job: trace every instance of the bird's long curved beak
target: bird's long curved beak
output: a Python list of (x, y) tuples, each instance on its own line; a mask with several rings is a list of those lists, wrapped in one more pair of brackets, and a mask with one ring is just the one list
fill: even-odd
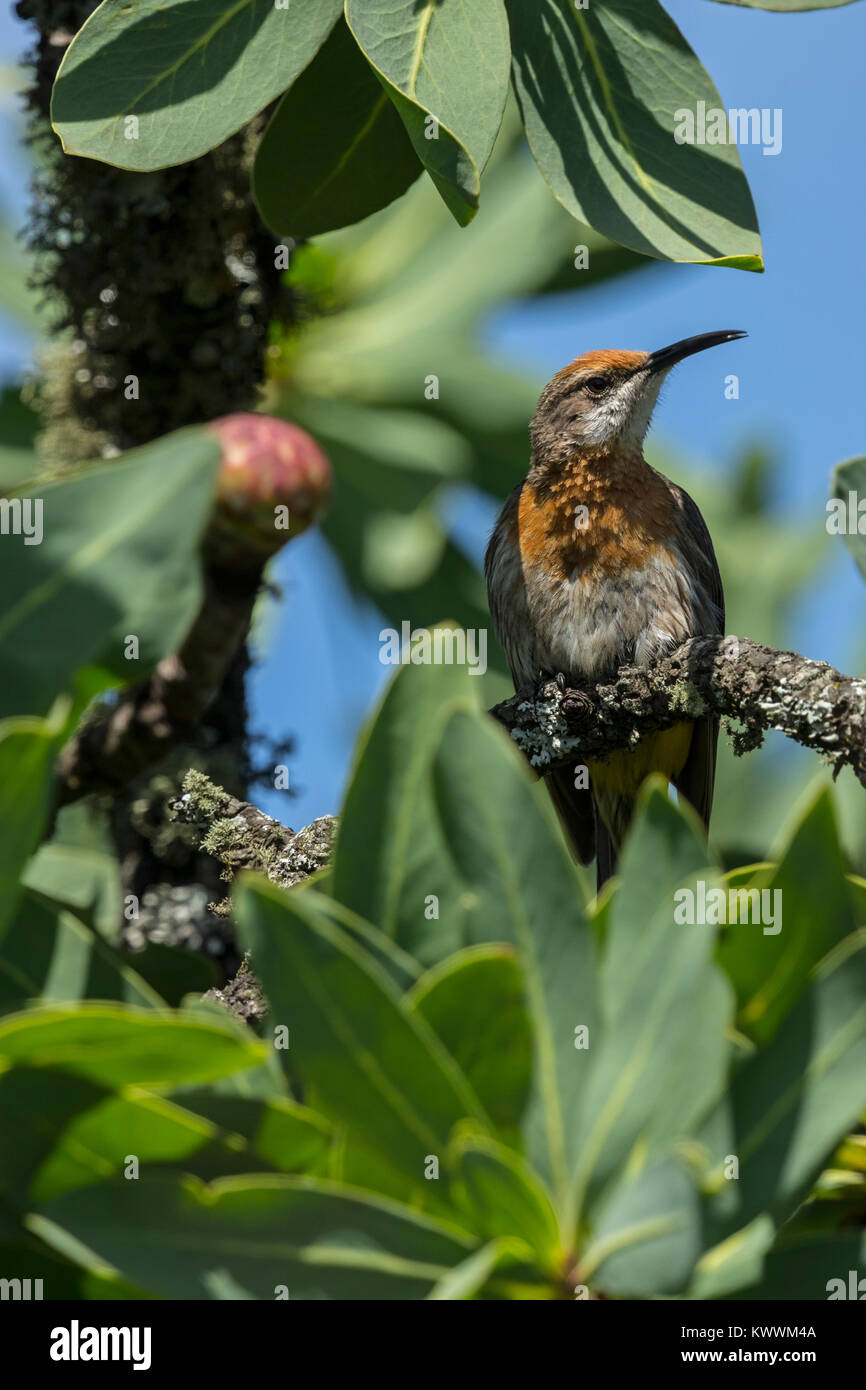
[(742, 330), (724, 330), (706, 333), (684, 339), (649, 354), (646, 366), (651, 372), (667, 370), (686, 357), (717, 345), (745, 337), (747, 333)]

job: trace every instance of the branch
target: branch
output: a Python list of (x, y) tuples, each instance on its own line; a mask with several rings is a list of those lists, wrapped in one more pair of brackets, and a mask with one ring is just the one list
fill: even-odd
[(765, 732), (773, 728), (818, 753), (832, 765), (834, 778), (843, 766), (851, 765), (862, 785), (866, 786), (866, 680), (845, 676), (827, 664), (739, 638), (700, 637), (689, 640), (670, 655), (647, 667), (623, 667), (611, 684), (561, 690), (553, 680), (536, 690), (524, 689), (491, 710), (541, 776), (556, 767), (598, 758), (633, 746), (643, 735), (668, 728), (681, 720), (714, 714), (741, 724), (734, 734), (734, 750), (737, 756), (760, 746)]
[(182, 795), (168, 803), (171, 817), (196, 826), (201, 835), (200, 849), (216, 858), (226, 867), (228, 880), (243, 868), (257, 869), (281, 887), (292, 887), (324, 866), (330, 856), (336, 829), (336, 817), (324, 816), (297, 832), (272, 819), (249, 802), (239, 800), (211, 781), (205, 774), (193, 769), (185, 775)]
[(194, 740), (196, 726), (213, 702), (234, 655), (247, 636), (260, 575), (246, 576), (209, 566), (205, 570), (205, 593), (199, 613), (180, 649), (160, 662), (149, 680), (124, 689), (114, 701), (101, 703), (85, 720), (61, 752), (56, 769), (56, 805), (62, 806), (92, 792), (117, 792), (178, 744)]
[[(215, 784), (203, 773), (193, 769), (185, 776), (182, 795), (169, 803), (169, 816), (195, 826), (202, 836), (200, 848), (225, 865), (224, 877), (230, 881), (240, 868), (259, 869), (272, 881), (285, 888), (293, 887), (328, 863), (338, 823), (333, 815), (321, 817), (297, 833), (269, 817), (250, 803), (237, 799)], [(236, 976), (221, 988), (208, 991), (202, 998), (218, 1003), (253, 1026), (268, 1014), (269, 1004), (251, 967), (249, 957), (245, 957)], [(214, 908), (223, 916), (231, 912), (231, 901), (227, 899)]]

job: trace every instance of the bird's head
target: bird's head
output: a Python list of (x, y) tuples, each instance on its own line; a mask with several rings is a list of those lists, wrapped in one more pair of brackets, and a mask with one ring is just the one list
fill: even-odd
[(586, 352), (557, 374), (541, 394), (531, 426), (533, 447), (538, 457), (569, 456), (575, 452), (604, 453), (615, 450), (631, 453), (641, 448), (663, 382), (669, 371), (683, 358), (708, 348), (746, 336), (742, 330), (726, 330), (696, 335), (653, 352), (607, 350)]

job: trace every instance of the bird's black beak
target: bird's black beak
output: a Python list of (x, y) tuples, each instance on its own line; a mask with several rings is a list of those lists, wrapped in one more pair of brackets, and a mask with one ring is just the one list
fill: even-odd
[(712, 347), (747, 336), (746, 332), (741, 330), (724, 330), (701, 334), (684, 339), (649, 354), (646, 367), (652, 372), (668, 369), (688, 356)]

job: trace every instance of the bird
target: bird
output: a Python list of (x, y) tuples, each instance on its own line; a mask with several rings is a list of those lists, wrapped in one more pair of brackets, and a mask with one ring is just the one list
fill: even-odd
[[(743, 330), (726, 330), (691, 336), (655, 351), (599, 350), (584, 353), (558, 372), (542, 391), (530, 425), (531, 454), (528, 475), (510, 492), (491, 534), (484, 563), (490, 613), (517, 691), (555, 678), (561, 688), (603, 683), (623, 665), (647, 665), (695, 635), (723, 635), (725, 618), (724, 590), (709, 530), (696, 504), (686, 491), (645, 461), (643, 446), (663, 381), (677, 364), (693, 354), (747, 336)], [(644, 736), (635, 747), (587, 762), (585, 777), (566, 767), (553, 770), (544, 778), (568, 841), (581, 864), (596, 859), (598, 890), (614, 874), (642, 781), (653, 772), (661, 773), (694, 808), (708, 830), (714, 790), (718, 719), (708, 716)]]

